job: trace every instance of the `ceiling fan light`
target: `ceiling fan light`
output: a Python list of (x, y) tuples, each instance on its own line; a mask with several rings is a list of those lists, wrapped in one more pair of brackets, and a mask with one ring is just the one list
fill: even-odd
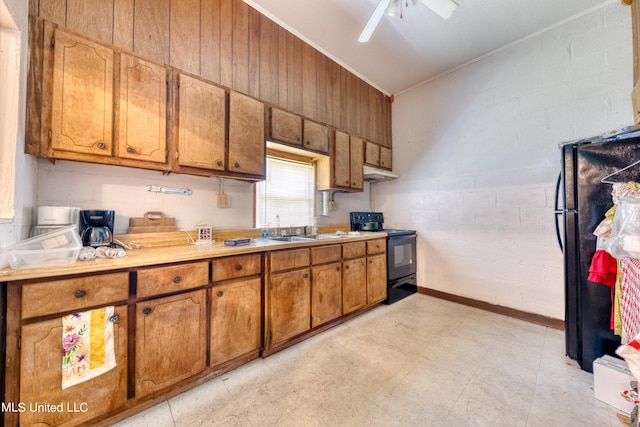
[(450, 0), (421, 0), (424, 4), (444, 19), (448, 19), (456, 9), (459, 6), (454, 1)]

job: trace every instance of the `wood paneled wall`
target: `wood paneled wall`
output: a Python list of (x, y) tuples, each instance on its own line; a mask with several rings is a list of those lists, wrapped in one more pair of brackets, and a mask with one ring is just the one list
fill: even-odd
[(391, 147), (391, 104), (388, 97), (240, 0), (30, 0), (30, 13), (88, 36), (123, 48), (186, 71), (303, 116), (329, 125), (385, 146)]

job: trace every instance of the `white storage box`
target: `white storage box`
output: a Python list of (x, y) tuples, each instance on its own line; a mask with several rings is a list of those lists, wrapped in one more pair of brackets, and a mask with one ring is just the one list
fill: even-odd
[(82, 244), (76, 224), (71, 226), (60, 228), (54, 231), (24, 240), (6, 248), (5, 248), (10, 266), (14, 269), (36, 268), (70, 264), (76, 261), (82, 248)]
[(624, 361), (608, 355), (596, 359), (593, 363), (594, 391), (596, 399), (606, 403), (627, 414), (630, 414), (634, 406), (633, 402), (629, 402), (621, 396), (622, 391), (631, 389), (630, 383), (634, 378)]

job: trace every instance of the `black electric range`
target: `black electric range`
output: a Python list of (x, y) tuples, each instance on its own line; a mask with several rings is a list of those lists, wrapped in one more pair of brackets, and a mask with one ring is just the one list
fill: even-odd
[(417, 235), (415, 230), (395, 229), (384, 229), (384, 215), (379, 212), (350, 212), (350, 227), (352, 231), (387, 232), (387, 299), (383, 302), (390, 304), (417, 292), (416, 269), (416, 245)]

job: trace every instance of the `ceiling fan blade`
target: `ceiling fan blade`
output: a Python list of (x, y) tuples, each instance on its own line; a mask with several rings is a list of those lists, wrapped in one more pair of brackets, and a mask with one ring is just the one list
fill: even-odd
[(391, 0), (380, 0), (370, 18), (359, 37), (358, 42), (364, 43), (368, 41), (382, 18), (387, 7), (388, 7)]
[(452, 0), (421, 0), (423, 4), (430, 8), (433, 11), (444, 19), (448, 19), (456, 9), (458, 7), (457, 3)]

